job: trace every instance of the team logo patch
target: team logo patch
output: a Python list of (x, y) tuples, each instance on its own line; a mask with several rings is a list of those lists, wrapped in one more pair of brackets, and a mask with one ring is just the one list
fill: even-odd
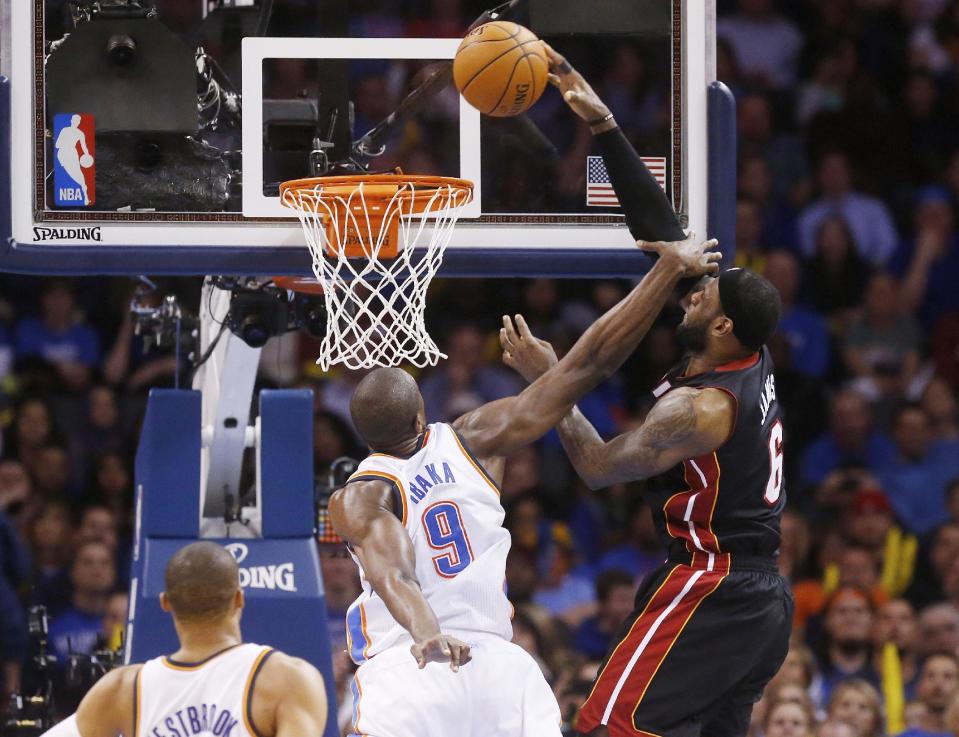
[(54, 115), (54, 204), (59, 207), (87, 207), (95, 204), (95, 127), (93, 115), (72, 113)]

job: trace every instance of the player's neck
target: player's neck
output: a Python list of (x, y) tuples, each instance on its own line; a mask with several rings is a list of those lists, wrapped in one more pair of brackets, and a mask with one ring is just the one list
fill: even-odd
[(715, 370), (718, 367), (746, 359), (751, 356), (756, 352), (728, 351), (718, 351), (714, 352), (707, 349), (705, 352), (692, 354), (683, 375), (688, 376), (693, 376)]
[(187, 626), (176, 626), (177, 632), (180, 643), (180, 649), (170, 656), (173, 660), (189, 663), (195, 663), (206, 659), (228, 648), (243, 643), (238, 624), (233, 622), (217, 622), (209, 624), (200, 624), (192, 623)]
[(387, 447), (372, 449), (375, 452), (398, 457), (403, 458), (411, 456), (419, 449), (421, 433), (403, 441)]

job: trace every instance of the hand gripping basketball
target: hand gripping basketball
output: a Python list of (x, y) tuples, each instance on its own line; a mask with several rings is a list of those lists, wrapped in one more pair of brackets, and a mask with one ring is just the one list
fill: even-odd
[(546, 43), (545, 48), (550, 64), (549, 82), (560, 90), (564, 99), (573, 111), (581, 118), (589, 123), (594, 124), (605, 122), (605, 118), (610, 115), (610, 110), (595, 92), (580, 73), (574, 69), (564, 57)]

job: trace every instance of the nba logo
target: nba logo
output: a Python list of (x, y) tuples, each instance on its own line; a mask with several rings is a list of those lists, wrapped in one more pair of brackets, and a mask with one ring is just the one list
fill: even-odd
[(93, 205), (95, 201), (95, 128), (93, 116), (87, 114), (67, 113), (54, 115), (54, 204), (60, 207), (81, 207)]

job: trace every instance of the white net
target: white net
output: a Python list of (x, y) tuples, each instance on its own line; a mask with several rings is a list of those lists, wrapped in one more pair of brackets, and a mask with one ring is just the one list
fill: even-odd
[(408, 362), (418, 367), (432, 366), (445, 357), (427, 331), (424, 317), (428, 286), (438, 270), (463, 206), (472, 198), (472, 187), (467, 181), (432, 179), (419, 187), (417, 179), (393, 175), (382, 175), (347, 186), (323, 179), (283, 187), (282, 204), (297, 211), (312, 257), (314, 274), (323, 290), (327, 314), (326, 329), (317, 362), (324, 371), (340, 363), (353, 370), (395, 365)]

